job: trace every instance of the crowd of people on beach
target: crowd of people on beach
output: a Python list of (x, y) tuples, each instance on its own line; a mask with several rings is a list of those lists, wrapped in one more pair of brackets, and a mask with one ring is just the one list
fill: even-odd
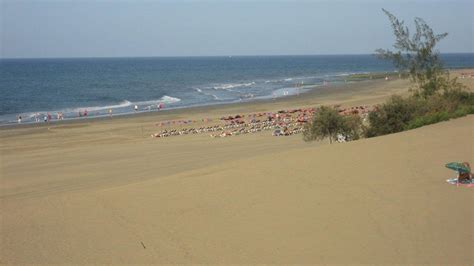
[[(49, 112), (45, 114), (36, 113), (30, 116), (27, 116), (26, 122), (32, 122), (33, 119), (37, 124), (43, 120), (45, 122), (50, 122), (56, 119), (57, 121), (64, 120), (64, 112), (55, 112), (55, 116)], [(77, 118), (86, 118), (90, 115), (88, 109), (77, 110)], [(19, 124), (25, 121), (24, 115), (20, 114), (16, 116), (16, 120)], [(155, 109), (159, 111), (165, 108), (164, 104), (161, 102), (157, 104)], [(112, 107), (107, 110), (108, 117), (112, 117), (113, 113)], [(136, 112), (140, 111), (138, 105), (134, 105), (132, 109)], [(153, 110), (151, 105), (143, 109), (145, 111), (149, 111)], [(98, 111), (97, 113), (93, 113), (93, 115), (102, 115)]]
[[(34, 121), (37, 123), (41, 122), (42, 119), (45, 122), (49, 122), (53, 119), (53, 115), (50, 113), (45, 114), (43, 115), (39, 113), (35, 113), (29, 118), (34, 119)], [(58, 112), (57, 114), (56, 112), (56, 118), (59, 122), (59, 120), (64, 120), (64, 115), (62, 112)], [(23, 122), (23, 117), (21, 114), (17, 116), (17, 121), (19, 124)]]
[(266, 130), (270, 130), (275, 129), (278, 133), (274, 136), (287, 136), (295, 134), (302, 132), (303, 127), (296, 123), (292, 123), (273, 121), (259, 121), (261, 122), (245, 123), (239, 123), (219, 125), (215, 125), (196, 128), (171, 129), (169, 130), (165, 129), (159, 132), (151, 135), (154, 137), (164, 137), (184, 135), (193, 134), (210, 133), (209, 136), (213, 138), (220, 137), (225, 137), (260, 132)]
[[(194, 134), (201, 134), (205, 133), (214, 138), (218, 138), (241, 135), (273, 130), (272, 136), (290, 136), (296, 134), (302, 133), (304, 129), (304, 125), (310, 121), (317, 109), (315, 108), (301, 108), (299, 109), (281, 110), (277, 112), (263, 112), (247, 114), (238, 114), (221, 117), (217, 123), (212, 125), (206, 125), (199, 127), (182, 127), (187, 125), (200, 122), (205, 123), (213, 122), (214, 120), (210, 118), (206, 118), (198, 120), (177, 120), (165, 121), (155, 124), (159, 127), (167, 127), (164, 129), (151, 135), (152, 137), (161, 138)], [(371, 109), (369, 106), (360, 106), (345, 108), (338, 106), (333, 107), (342, 115), (355, 115), (366, 116)], [(167, 128), (170, 126), (177, 126), (181, 128)]]
[[(264, 131), (273, 131), (272, 136), (289, 136), (302, 133), (304, 129), (304, 125), (310, 121), (317, 110), (316, 108), (300, 108), (296, 109), (281, 110), (276, 112), (261, 112), (246, 114), (240, 114), (225, 116), (216, 119), (210, 118), (205, 118), (197, 120), (184, 119), (164, 121), (155, 124), (155, 126), (165, 128), (150, 136), (157, 138), (164, 138), (172, 136), (177, 136), (206, 133), (213, 138), (218, 138), (248, 134), (256, 133)], [(345, 108), (338, 105), (333, 107), (342, 115), (361, 115), (364, 119), (373, 108), (368, 106), (357, 106)], [(54, 118), (50, 113), (46, 113), (43, 118), (44, 122), (49, 122)], [(77, 112), (79, 117), (87, 117), (89, 112), (86, 110)], [(56, 114), (56, 120), (63, 120), (64, 118), (62, 111)], [(40, 122), (42, 117), (38, 112), (34, 116), (35, 122)], [(198, 123), (202, 125), (199, 127), (184, 127)], [(19, 123), (23, 122), (21, 115), (17, 117)], [(111, 108), (108, 112), (109, 116), (113, 116)], [(206, 124), (214, 122), (214, 124), (206, 125)], [(138, 108), (134, 105), (134, 109)]]
[(462, 79), (467, 78), (474, 78), (474, 72), (463, 72), (460, 74), (460, 78)]
[[(208, 133), (211, 138), (218, 138), (255, 133), (273, 130), (272, 136), (289, 136), (303, 132), (305, 124), (311, 120), (317, 108), (300, 108), (298, 109), (281, 110), (276, 112), (262, 112), (246, 114), (240, 114), (225, 116), (217, 119), (207, 118), (196, 120), (182, 119), (178, 120), (162, 121), (156, 124), (157, 127), (167, 127), (164, 129), (151, 135), (152, 137), (161, 138), (184, 135)], [(342, 115), (360, 115), (364, 117), (370, 112), (371, 108), (367, 106), (358, 106), (346, 108), (342, 108), (337, 105), (333, 107)], [(44, 115), (37, 113), (33, 115), (35, 122), (41, 122), (39, 121), (49, 122), (54, 118), (50, 112)], [(215, 121), (215, 124), (209, 125), (203, 125), (199, 127), (182, 127), (196, 123), (207, 124)], [(86, 108), (84, 111), (78, 111), (78, 117), (88, 117), (88, 112)], [(64, 116), (62, 112), (56, 114), (56, 120), (63, 120)], [(23, 118), (20, 114), (17, 118), (19, 124)], [(108, 112), (109, 116), (113, 116), (111, 108)], [(168, 128), (170, 127), (178, 127), (176, 128)]]
[[(287, 136), (303, 132), (304, 123), (308, 122), (315, 111), (314, 107), (306, 109), (283, 110), (276, 112), (263, 112), (244, 115), (240, 114), (229, 116), (221, 117), (218, 124), (198, 127), (174, 129), (165, 129), (151, 135), (154, 137), (162, 138), (164, 137), (194, 134), (208, 133), (211, 138), (222, 137), (226, 137), (260, 132), (263, 131), (274, 130), (273, 136)], [(193, 120), (179, 120), (175, 121), (169, 121), (161, 122), (156, 126), (181, 125), (185, 125), (198, 122)], [(198, 121), (207, 122), (212, 122), (213, 119), (207, 118)]]
[(335, 106), (335, 107), (341, 115), (359, 115), (363, 117), (365, 117), (369, 112), (373, 110), (373, 108), (368, 106), (357, 106), (345, 108), (341, 108), (340, 106)]

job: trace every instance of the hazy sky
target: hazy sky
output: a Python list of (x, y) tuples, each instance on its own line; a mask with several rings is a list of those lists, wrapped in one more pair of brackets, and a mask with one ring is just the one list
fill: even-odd
[(474, 1), (453, 0), (447, 1), (425, 0), (384, 1), (380, 0), (310, 1), (233, 1), (229, 0), (211, 1), (172, 0), (164, 1), (77, 1), (67, 0), (45, 1), (0, 0), (0, 35), (1, 57), (103, 57), (126, 56), (193, 56), (216, 55), (277, 55), (300, 54), (346, 54), (371, 53), (377, 48), (390, 48), (394, 39), (389, 23), (381, 8), (385, 8), (411, 25), (414, 17), (423, 17), (436, 32), (449, 32), (449, 36), (441, 42), (438, 48), (442, 52), (474, 52), (473, 9)]

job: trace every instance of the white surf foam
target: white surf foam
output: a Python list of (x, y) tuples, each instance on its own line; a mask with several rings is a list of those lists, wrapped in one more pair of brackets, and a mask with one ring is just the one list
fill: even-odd
[[(206, 92), (199, 88), (194, 88), (198, 93), (208, 96), (212, 97), (214, 100), (218, 101), (222, 100), (215, 94), (214, 94)], [(209, 90), (209, 89), (210, 88), (206, 89)]]
[[(129, 100), (125, 100), (118, 104), (102, 106), (85, 107), (81, 107), (72, 109), (73, 112), (76, 112), (84, 110), (92, 111), (96, 111), (112, 109), (127, 107), (132, 105), (132, 102), (128, 101)], [(66, 109), (65, 112), (71, 111), (71, 109)]]
[[(72, 112), (77, 112), (86, 110), (90, 112), (103, 111), (103, 110), (114, 109), (129, 107), (135, 105), (140, 105), (138, 106), (146, 105), (150, 105), (162, 103), (170, 104), (175, 103), (181, 101), (181, 99), (165, 95), (164, 96), (160, 98), (155, 100), (143, 101), (133, 102), (126, 100), (123, 101), (118, 104), (102, 106), (80, 107), (72, 109), (66, 109), (61, 111), (65, 113)], [(54, 113), (58, 112), (60, 111), (56, 111)]]
[(235, 83), (223, 84), (216, 86), (212, 87), (213, 89), (218, 90), (224, 90), (233, 91), (230, 89), (241, 87), (247, 87), (251, 86), (255, 84), (255, 82), (250, 82), (248, 83)]
[(165, 95), (159, 99), (155, 100), (143, 101), (137, 102), (134, 104), (139, 105), (148, 105), (161, 103), (165, 103), (169, 104), (179, 102), (181, 101), (181, 99), (176, 97), (173, 97)]

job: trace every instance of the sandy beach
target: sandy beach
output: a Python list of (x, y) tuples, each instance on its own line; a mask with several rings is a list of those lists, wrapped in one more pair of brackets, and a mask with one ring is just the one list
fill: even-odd
[[(350, 142), (329, 145), (328, 141), (304, 143), (301, 134), (287, 137), (272, 137), (270, 131), (227, 138), (210, 138), (208, 134), (190, 135), (160, 139), (149, 137), (159, 130), (157, 122), (179, 119), (199, 120), (230, 115), (337, 104), (346, 107), (381, 103), (392, 94), (407, 95), (409, 81), (396, 79), (366, 81), (323, 87), (304, 94), (274, 100), (156, 112), (141, 115), (0, 128), (1, 180), (0, 187), (1, 221), (0, 264), (105, 263), (287, 263), (350, 264), (361, 263), (384, 264), (473, 264), (473, 188), (451, 186), (444, 181), (456, 174), (443, 166), (450, 161), (468, 161), (474, 163), (473, 143), (474, 115), (396, 134)], [(474, 78), (459, 79), (474, 92)], [(199, 121), (195, 126), (206, 125)], [(453, 72), (458, 76), (463, 70)]]

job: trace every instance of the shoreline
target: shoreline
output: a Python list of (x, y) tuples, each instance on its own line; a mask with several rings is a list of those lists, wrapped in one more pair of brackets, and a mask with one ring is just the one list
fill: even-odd
[[(316, 85), (297, 95), (292, 95), (274, 98), (269, 98), (240, 101), (217, 103), (212, 103), (192, 106), (188, 106), (169, 108), (161, 110), (145, 111), (115, 114), (111, 117), (108, 115), (92, 116), (87, 118), (81, 118), (77, 117), (60, 120), (55, 119), (50, 122), (46, 123), (42, 121), (38, 122), (29, 122), (0, 124), (0, 131), (18, 128), (35, 128), (85, 123), (95, 123), (101, 121), (114, 121), (135, 118), (139, 119), (147, 117), (157, 117), (157, 118), (196, 112), (205, 113), (210, 110), (224, 110), (240, 109), (246, 107), (252, 107), (256, 105), (261, 105), (269, 107), (273, 105), (280, 106), (286, 103), (294, 105), (287, 107), (308, 107), (312, 103), (301, 99), (306, 97), (317, 102), (319, 98), (324, 99), (339, 94), (343, 97), (348, 93), (357, 91), (364, 92), (363, 86), (367, 86), (371, 87), (384, 85), (388, 82), (381, 78), (357, 80), (357, 74), (355, 74), (355, 80), (326, 85)], [(450, 68), (450, 73), (458, 77), (465, 71), (473, 71), (474, 68), (464, 68), (456, 69)], [(396, 81), (405, 83), (406, 89), (409, 87), (409, 80), (400, 78), (395, 75), (391, 75), (390, 83)], [(388, 72), (373, 72), (369, 73), (364, 73), (364, 75), (374, 75), (379, 76)], [(407, 93), (399, 89), (393, 93)], [(278, 111), (266, 108), (266, 111)], [(295, 106), (295, 104), (304, 104), (301, 106)]]
[(301, 102), (302, 98), (307, 97), (314, 98), (317, 96), (326, 97), (349, 90), (359, 90), (361, 86), (368, 85), (373, 86), (387, 81), (379, 79), (369, 80), (352, 81), (344, 83), (314, 86), (297, 95), (292, 95), (274, 98), (269, 98), (241, 101), (218, 103), (213, 103), (200, 105), (177, 107), (160, 110), (146, 111), (142, 111), (135, 113), (124, 113), (114, 114), (111, 118), (109, 115), (93, 116), (86, 118), (70, 118), (63, 120), (59, 120), (55, 119), (47, 123), (43, 122), (29, 122), (1, 124), (0, 131), (19, 128), (32, 128), (53, 126), (86, 123), (94, 123), (102, 121), (108, 121), (126, 119), (150, 117), (156, 117), (178, 115), (197, 112), (202, 113), (211, 110), (217, 110), (238, 109), (258, 105), (278, 105), (288, 103)]
[[(251, 98), (238, 100), (218, 102), (212, 102), (192, 105), (171, 107), (160, 110), (142, 110), (135, 112), (131, 111), (131, 112), (116, 113), (111, 116), (123, 118), (134, 116), (132, 117), (138, 117), (146, 115), (156, 115), (165, 112), (178, 112), (181, 110), (189, 110), (213, 108), (214, 107), (221, 108), (227, 106), (272, 102), (290, 99), (293, 97), (314, 92), (316, 90), (324, 88), (346, 86), (350, 84), (367, 81), (373, 81), (368, 79), (359, 80), (357, 79), (348, 82), (336, 81), (334, 86), (332, 83), (331, 85), (315, 84), (302, 89), (303, 91), (297, 94), (291, 94), (287, 96), (281, 96), (271, 97), (271, 95), (261, 96), (255, 98)], [(67, 123), (82, 121), (108, 119), (112, 117), (108, 114), (103, 114), (99, 115), (91, 115), (87, 117), (72, 117), (59, 120), (56, 117), (47, 123), (42, 120), (38, 122), (30, 121), (20, 123), (12, 121), (0, 124), (0, 130), (3, 128), (19, 127), (23, 126), (40, 125), (47, 125)], [(39, 113), (49, 113), (54, 114), (60, 111), (43, 111)], [(76, 107), (73, 109), (87, 109), (86, 107), (82, 108)], [(357, 73), (360, 74), (371, 74), (369, 73)], [(373, 72), (379, 74), (383, 72)], [(380, 79), (380, 78), (372, 80), (374, 81)], [(31, 110), (30, 114), (35, 112)], [(5, 114), (9, 116), (14, 114)], [(130, 106), (131, 109), (134, 106)]]

